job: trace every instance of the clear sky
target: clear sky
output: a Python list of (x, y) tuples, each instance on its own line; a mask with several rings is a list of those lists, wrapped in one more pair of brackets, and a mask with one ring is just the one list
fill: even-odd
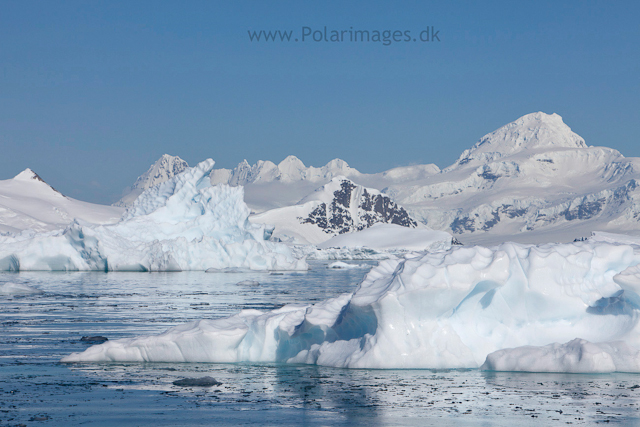
[[(40, 174), (46, 181), (70, 197), (110, 204), (163, 153), (178, 155), (192, 164), (211, 156), (219, 167), (232, 167), (244, 159), (280, 161), (292, 153), (309, 165), (320, 166), (337, 156), (363, 172), (376, 172), (400, 165), (432, 163), (445, 167), (485, 134), (532, 111), (556, 112), (590, 145), (611, 146), (627, 156), (640, 156), (640, 1), (413, 1), (397, 2), (293, 1), (289, 2), (241, 1), (11, 1), (0, 0), (0, 179), (10, 178), (28, 166)], [(312, 41), (313, 33), (302, 42), (250, 42), (248, 31), (293, 31), (292, 40), (306, 31), (323, 31), (326, 25), (329, 37), (332, 30), (409, 31), (410, 40), (432, 26), (440, 42), (348, 42), (338, 42)]]

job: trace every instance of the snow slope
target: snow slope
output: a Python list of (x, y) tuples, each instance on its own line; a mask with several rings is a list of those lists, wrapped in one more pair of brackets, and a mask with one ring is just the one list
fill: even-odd
[(394, 224), (378, 223), (359, 231), (353, 232), (345, 234), (341, 234), (319, 244), (318, 249), (341, 248), (367, 248), (379, 251), (392, 251), (396, 250), (409, 251), (418, 251), (448, 249), (451, 245), (452, 241), (452, 237), (449, 233), (441, 231), (436, 231), (424, 228), (410, 228)]
[(352, 181), (343, 176), (334, 178), (328, 183), (303, 199), (297, 205), (270, 210), (251, 217), (252, 222), (258, 224), (267, 224), (275, 227), (273, 236), (282, 240), (305, 244), (317, 244), (337, 235), (362, 230), (376, 223), (385, 223), (414, 228), (418, 226), (417, 222), (408, 215), (406, 211), (377, 190), (357, 185)]
[[(581, 338), (613, 351), (623, 342), (626, 349), (640, 349), (640, 281), (635, 280), (640, 262), (640, 245), (591, 241), (535, 246), (506, 243), (496, 247), (455, 247), (438, 253), (415, 253), (402, 259), (383, 261), (369, 272), (353, 294), (347, 294), (312, 305), (288, 305), (272, 311), (244, 310), (232, 317), (213, 320), (202, 320), (172, 328), (160, 335), (110, 341), (64, 358), (63, 362), (106, 361), (202, 362), (286, 362), (357, 368), (473, 368), (481, 366), (489, 354), (503, 349), (527, 346), (542, 346)], [(637, 365), (624, 365), (624, 370), (637, 370)]]
[(46, 183), (36, 173), (29, 169), (26, 169), (12, 179), (0, 181), (0, 233), (14, 233), (29, 229), (39, 232), (53, 230), (65, 227), (75, 219), (96, 224), (105, 224), (114, 223), (119, 220), (124, 210), (121, 208), (101, 205), (84, 202), (64, 196)]
[(39, 233), (29, 230), (16, 235), (0, 236), (0, 270), (90, 270), (113, 271), (163, 271), (241, 268), (261, 270), (284, 269), (307, 269), (306, 262), (295, 259), (288, 247), (263, 240), (268, 234), (263, 227), (248, 223), (249, 210), (243, 201), (242, 187), (233, 188), (226, 185), (211, 186), (209, 176), (214, 164), (213, 160), (207, 160), (143, 192), (116, 224), (98, 226), (74, 222), (63, 230)]
[(172, 178), (185, 170), (189, 167), (186, 161), (182, 160), (180, 157), (164, 154), (161, 158), (154, 163), (148, 170), (135, 181), (131, 188), (128, 188), (123, 196), (118, 202), (114, 203), (114, 206), (127, 207), (131, 205), (144, 191), (154, 186), (164, 182)]

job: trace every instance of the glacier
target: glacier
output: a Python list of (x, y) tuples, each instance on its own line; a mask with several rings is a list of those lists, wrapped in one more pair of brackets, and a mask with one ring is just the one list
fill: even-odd
[[(271, 362), (312, 364), (349, 368), (479, 368), (488, 360), (487, 369), (501, 369), (499, 364), (491, 364), (488, 355), (506, 349), (540, 347), (579, 340), (570, 345), (556, 345), (551, 361), (565, 371), (589, 370), (589, 363), (566, 363), (581, 346), (596, 354), (598, 346), (606, 351), (625, 353), (602, 369), (639, 372), (636, 353), (640, 347), (640, 245), (638, 241), (622, 238), (617, 243), (613, 234), (573, 243), (533, 245), (506, 243), (493, 247), (452, 247), (444, 251), (408, 253), (404, 257), (382, 261), (368, 273), (354, 292), (313, 304), (291, 304), (272, 311), (244, 310), (231, 317), (198, 321), (174, 327), (159, 335), (114, 340), (65, 357), (62, 362)], [(558, 359), (558, 351), (567, 355)]]
[(215, 161), (208, 159), (143, 192), (115, 224), (95, 225), (77, 219), (64, 229), (38, 233), (30, 230), (0, 236), (0, 271), (36, 270), (68, 271), (75, 270), (124, 271), (171, 271), (239, 268), (258, 270), (299, 270), (308, 268), (305, 261), (295, 258), (289, 248), (284, 245), (267, 241), (269, 233), (263, 226), (248, 222), (249, 210), (243, 200), (243, 188), (224, 185), (212, 186), (209, 177)]

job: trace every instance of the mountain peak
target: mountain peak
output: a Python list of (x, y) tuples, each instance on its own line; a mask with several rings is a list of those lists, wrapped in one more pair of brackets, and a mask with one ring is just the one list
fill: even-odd
[(572, 148), (572, 149), (587, 148), (585, 141), (571, 130), (563, 121), (561, 116), (557, 114), (547, 114), (543, 112), (534, 112), (526, 115), (484, 136), (470, 149), (463, 152), (455, 165), (461, 165), (467, 163), (473, 159), (481, 160), (485, 162), (526, 150), (545, 149)]
[(34, 181), (41, 183), (59, 195), (64, 197), (64, 195), (43, 180), (39, 175), (29, 168), (27, 168), (17, 175), (12, 179), (19, 181), (27, 182)]
[(325, 166), (327, 169), (332, 170), (345, 170), (350, 169), (350, 167), (347, 162), (341, 159), (337, 158), (328, 162)]
[(300, 159), (293, 155), (288, 155), (285, 159), (281, 161), (278, 165), (279, 168), (295, 166), (299, 168), (305, 168), (304, 164)]
[(145, 190), (168, 180), (182, 172), (189, 167), (186, 161), (177, 156), (173, 156), (168, 154), (163, 154), (156, 162), (151, 165), (147, 171), (143, 175), (139, 176), (133, 185), (128, 191), (118, 202), (114, 203), (115, 206), (127, 207)]
[(19, 180), (27, 181), (28, 180), (34, 180), (38, 181), (45, 182), (39, 175), (29, 168), (27, 168), (14, 177), (14, 179)]

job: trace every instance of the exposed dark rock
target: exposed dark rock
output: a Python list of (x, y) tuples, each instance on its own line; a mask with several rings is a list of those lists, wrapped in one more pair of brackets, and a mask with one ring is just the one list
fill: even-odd
[(457, 234), (461, 234), (467, 231), (472, 232), (476, 230), (474, 220), (467, 216), (455, 218), (452, 222), (450, 226), (453, 232)]
[(103, 336), (83, 336), (80, 340), (80, 341), (95, 344), (102, 343), (108, 341), (108, 338)]
[(591, 218), (595, 216), (601, 212), (606, 201), (604, 198), (603, 198), (596, 201), (590, 202), (585, 201), (576, 207), (572, 209), (567, 209), (564, 214), (565, 219), (569, 221), (576, 220), (576, 219), (583, 220)]
[(222, 384), (222, 383), (209, 376), (197, 378), (187, 378), (173, 381), (173, 385), (184, 387), (207, 387), (218, 386)]
[(501, 177), (500, 176), (500, 175), (495, 174), (491, 171), (489, 170), (485, 170), (480, 176), (484, 179), (494, 181)]
[(352, 203), (353, 192), (359, 187), (349, 180), (345, 179), (340, 182), (340, 188), (333, 193), (331, 204), (321, 203), (305, 218), (298, 218), (302, 223), (315, 224), (327, 234), (342, 234), (365, 229), (376, 223), (389, 223), (412, 228), (417, 227), (417, 221), (410, 217), (406, 210), (395, 203), (387, 196), (382, 194), (374, 194), (364, 188), (358, 201), (353, 201), (358, 203), (357, 210), (358, 219), (352, 217), (353, 208)]

